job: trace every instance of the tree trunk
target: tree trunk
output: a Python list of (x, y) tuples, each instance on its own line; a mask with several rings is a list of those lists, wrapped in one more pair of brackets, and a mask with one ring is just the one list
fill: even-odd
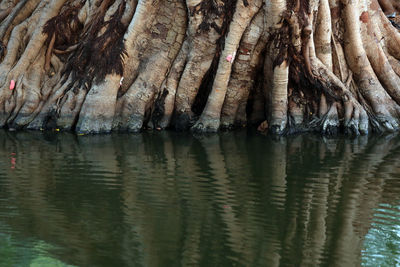
[(0, 2), (0, 127), (11, 129), (51, 129), (72, 130), (82, 134), (116, 131), (138, 131), (149, 128), (160, 130), (170, 128), (200, 132), (214, 132), (220, 129), (253, 125), (264, 131), (281, 134), (303, 131), (317, 131), (327, 135), (341, 131), (354, 135), (365, 134), (371, 131), (397, 131), (400, 127), (400, 33), (399, 4), (393, 0), (133, 0), (8, 0)]

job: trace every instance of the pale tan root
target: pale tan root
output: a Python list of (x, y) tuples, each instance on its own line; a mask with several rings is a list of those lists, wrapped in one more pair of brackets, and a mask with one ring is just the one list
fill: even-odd
[[(150, 48), (148, 57), (142, 65), (140, 69), (140, 73), (136, 80), (124, 95), (118, 99), (116, 109), (116, 115), (113, 122), (113, 129), (126, 130), (134, 132), (140, 131), (146, 118), (146, 114), (150, 114), (153, 106), (156, 94), (160, 92), (161, 86), (173, 62), (181, 48), (183, 42), (184, 34), (183, 30), (187, 20), (182, 16), (178, 16), (168, 19), (160, 14), (158, 15), (151, 31), (155, 31), (163, 25), (165, 32), (161, 32), (153, 37), (149, 46)], [(174, 7), (175, 10), (183, 10), (182, 2), (176, 1)], [(162, 8), (166, 11), (166, 5)], [(184, 12), (179, 13), (184, 14)]]
[[(57, 114), (56, 125), (57, 129), (70, 130), (78, 123), (79, 114), (81, 113), (83, 104), (86, 99), (89, 95), (85, 86), (78, 87), (75, 83), (63, 96), (61, 100), (57, 102)], [(115, 103), (116, 99), (109, 95), (105, 97), (103, 96), (105, 95), (115, 88), (120, 88), (121, 76), (112, 74), (106, 77), (104, 81), (99, 84), (92, 85), (90, 93), (96, 95), (88, 102), (92, 101), (103, 107), (96, 106), (100, 109), (101, 113), (102, 114), (92, 113), (91, 116), (99, 116), (99, 122), (88, 121), (92, 124), (101, 129), (99, 130), (96, 127), (96, 131), (101, 131), (104, 127), (104, 120), (109, 121), (110, 119), (104, 118), (108, 115), (110, 107)], [(108, 21), (112, 15), (114, 15), (121, 3), (121, 1), (116, 1), (106, 12), (105, 21)], [(127, 3), (124, 13), (121, 19), (130, 20), (132, 18), (134, 10), (131, 5), (132, 3)], [(86, 17), (92, 17), (95, 12), (90, 9), (85, 11), (85, 14), (80, 14), (80, 21), (86, 21)], [(69, 52), (77, 48), (76, 44), (61, 52)], [(102, 29), (100, 32), (101, 35), (105, 29)], [(104, 129), (105, 132), (110, 130), (108, 129)], [(99, 94), (95, 93), (97, 92), (102, 92)], [(77, 128), (78, 132), (81, 129)]]
[(332, 57), (331, 40), (332, 32), (331, 19), (329, 5), (328, 0), (320, 0), (320, 5), (318, 11), (317, 21), (314, 40), (315, 50), (316, 55), (321, 61), (323, 63), (328, 67), (326, 68), (332, 69)]
[(287, 123), (287, 118), (288, 96), (288, 79), (289, 71), (288, 64), (285, 59), (281, 64), (275, 67), (273, 71), (271, 98), (272, 101), (271, 106), (271, 110), (270, 127), (274, 133), (281, 134), (286, 127)]
[(323, 117), (327, 112), (328, 110), (328, 106), (325, 94), (323, 93), (321, 93), (320, 97), (320, 101), (318, 110), (318, 114), (319, 118)]
[(21, 1), (13, 8), (11, 13), (6, 17), (4, 21), (1, 22), (0, 29), (0, 40), (4, 42), (4, 44), (7, 44), (7, 39), (9, 38), (6, 38), (7, 32), (9, 32), (17, 25), (27, 18), (28, 15), (33, 11), (36, 6), (40, 1), (39, 0), (33, 1), (30, 2), (37, 2), (35, 3), (28, 3), (27, 5), (28, 0), (24, 0), (22, 1)]
[(216, 52), (216, 45), (211, 43), (204, 44), (202, 43), (197, 44), (197, 40), (194, 40), (193, 46), (190, 50), (188, 57), (187, 63), (184, 69), (176, 92), (175, 105), (174, 109), (176, 118), (175, 128), (178, 130), (184, 130), (189, 126), (193, 117), (192, 106), (200, 87), (204, 77), (210, 67)]
[(122, 15), (121, 21), (123, 25), (128, 26), (136, 10), (138, 2), (138, 0), (134, 0), (130, 1), (127, 1), (126, 4), (126, 11), (123, 16)]
[[(3, 22), (0, 26), (0, 39), (7, 47), (4, 59), (0, 65), (0, 125), (12, 128), (27, 128), (56, 127), (70, 130), (76, 125), (76, 131), (84, 133), (108, 132), (112, 129), (138, 131), (144, 127), (165, 128), (169, 126), (173, 115), (176, 129), (187, 129), (193, 122), (209, 88), (209, 80), (215, 76), (206, 105), (197, 123), (191, 128), (195, 131), (217, 131), (221, 125), (228, 127), (233, 124), (268, 120), (262, 125), (281, 135), (293, 125), (298, 127), (313, 115), (310, 129), (317, 125), (324, 134), (340, 127), (339, 118), (343, 116), (345, 130), (356, 134), (368, 132), (370, 126), (384, 130), (393, 131), (400, 128), (400, 34), (381, 11), (377, 0), (312, 0), (308, 2), (310, 9), (304, 14), (301, 0), (297, 1), (297, 5), (291, 13), (285, 8), (292, 5), (284, 0), (239, 0), (228, 28), (225, 1), (214, 1), (223, 12), (204, 12), (202, 0), (181, 0), (156, 1), (152, 0), (129, 1), (122, 18), (124, 25), (128, 26), (124, 39), (127, 56), (123, 59), (123, 74), (109, 73), (102, 82), (94, 78), (88, 91), (75, 86), (80, 82), (69, 77), (68, 84), (61, 84), (59, 80), (69, 53), (80, 47), (76, 45), (65, 47), (60, 45), (57, 36), (43, 33), (44, 24), (57, 14), (68, 0), (19, 0), (13, 10), (0, 9)], [(78, 16), (84, 30), (90, 29), (92, 20), (101, 12), (107, 22), (124, 0), (96, 0), (91, 3), (87, 1)], [(289, 64), (292, 69), (305, 65), (305, 78), (321, 90), (309, 103), (310, 91), (305, 88), (289, 88)], [(263, 76), (255, 78), (261, 53), (266, 43)], [(246, 119), (246, 111), (249, 95), (253, 104), (252, 116)], [(261, 80), (264, 84), (262, 96), (258, 87)], [(8, 86), (15, 81), (17, 85), (11, 91)], [(263, 3), (264, 10), (256, 15)], [(319, 119), (315, 118), (314, 111), (318, 111)], [(98, 36), (106, 31), (104, 26)], [(296, 53), (303, 53), (297, 58)]]
[(0, 22), (2, 22), (11, 12), (14, 6), (11, 6), (7, 8), (0, 11)]
[(27, 129), (37, 130), (41, 129), (48, 128), (47, 124), (49, 119), (55, 120), (57, 115), (58, 104), (62, 99), (64, 97), (65, 93), (72, 81), (71, 74), (65, 82), (63, 82), (63, 78), (57, 75), (50, 79), (49, 79), (43, 84), (41, 94), (41, 100), (34, 113), (33, 112), (27, 120), (31, 122), (27, 125)]
[[(93, 85), (87, 95), (80, 111), (79, 119), (75, 130), (80, 133), (88, 133), (107, 132), (111, 131), (112, 124), (112, 120), (114, 116), (116, 97), (121, 77), (120, 75), (112, 74), (106, 76), (104, 80), (99, 85), (95, 84)], [(64, 125), (64, 127), (68, 127), (68, 125)], [(113, 90), (113, 92), (109, 91)]]
[(362, 41), (360, 22), (359, 19), (361, 14), (358, 13), (359, 9), (356, 3), (346, 0), (342, 0), (343, 5), (344, 19), (346, 30), (345, 37), (346, 35), (345, 49), (349, 65), (354, 74), (356, 84), (357, 84), (359, 91), (371, 107), (378, 121), (386, 130), (391, 131), (398, 129), (399, 127), (395, 102), (393, 101), (380, 83), (367, 57)]
[[(264, 62), (264, 92), (268, 108), (267, 113), (268, 126), (274, 133), (281, 134), (285, 129), (287, 124), (288, 96), (289, 66), (287, 60), (287, 51), (279, 51), (279, 44), (274, 43), (274, 40), (270, 40), (267, 46), (266, 56)], [(265, 4), (265, 29), (269, 36), (274, 36), (279, 37), (278, 33), (282, 28), (282, 22), (281, 18), (286, 11), (286, 0), (274, 0)], [(281, 55), (280, 64), (275, 66), (274, 66), (276, 58), (280, 53)], [(292, 41), (297, 44), (299, 40), (296, 36)]]
[[(104, 17), (104, 21), (106, 21), (106, 22), (110, 20), (113, 15), (114, 15), (118, 8), (121, 3), (122, 0), (115, 0), (113, 4), (109, 7), (105, 13)], [(102, 1), (105, 2), (107, 1)], [(100, 33), (102, 33), (101, 31)]]
[[(0, 88), (7, 82), (7, 78), (13, 67), (16, 65), (23, 55), (23, 53), (26, 49), (26, 47), (31, 39), (33, 26), (31, 25), (36, 25), (40, 18), (41, 14), (38, 10), (28, 19), (23, 21), (17, 26), (13, 28), (11, 34), (10, 38), (7, 43), (7, 52), (0, 66), (3, 71), (0, 74)], [(0, 94), (5, 94), (5, 96), (0, 98), (7, 98), (9, 92), (7, 90), (3, 90)], [(35, 57), (38, 51), (32, 51)], [(41, 6), (37, 7), (40, 11)]]
[[(378, 23), (379, 27), (381, 31), (384, 35), (385, 37), (384, 41), (389, 53), (397, 59), (400, 60), (400, 33), (390, 22), (383, 12), (378, 12), (378, 13), (380, 17), (380, 23)], [(372, 0), (372, 6), (376, 0)]]
[(400, 61), (389, 55), (386, 55), (393, 70), (399, 77), (400, 75)]
[(377, 11), (371, 15), (371, 19), (366, 23), (364, 24), (363, 37), (363, 41), (366, 52), (370, 63), (379, 80), (392, 98), (394, 100), (400, 105), (400, 79), (394, 71), (385, 54), (380, 43), (381, 38), (381, 34), (378, 27), (374, 24), (380, 21), (373, 18), (380, 15), (375, 13), (382, 11)]
[[(145, 118), (145, 114), (149, 107), (147, 104), (153, 102), (156, 91), (161, 85), (162, 81), (158, 81), (159, 76), (155, 77), (154, 73), (151, 72), (150, 69), (161, 68), (171, 63), (170, 62), (158, 59), (158, 62), (164, 63), (164, 65), (158, 65), (154, 62), (148, 62), (153, 67), (145, 70), (149, 70), (140, 74), (124, 96), (118, 99), (116, 106), (116, 113), (112, 126), (114, 130), (136, 132), (140, 131), (143, 125)], [(166, 75), (166, 68), (162, 74)]]
[[(355, 98), (346, 85), (341, 82), (339, 78), (316, 57), (312, 32), (310, 32), (309, 45), (310, 66), (312, 70), (312, 75), (318, 79), (331, 96), (337, 100), (343, 100), (345, 111), (344, 126), (347, 131), (357, 135), (360, 134), (368, 134), (369, 121), (368, 116), (365, 110)], [(336, 113), (336, 106), (335, 104), (331, 111), (330, 109), (330, 114), (325, 117), (322, 126), (323, 130), (337, 126)], [(335, 86), (335, 90), (331, 89)], [(332, 118), (334, 120), (326, 120)]]
[(16, 62), (18, 58), (19, 50), (24, 42), (23, 41), (25, 36), (24, 36), (27, 30), (28, 21), (25, 22), (20, 24), (16, 27), (14, 29), (12, 32), (10, 39), (7, 46), (7, 53), (0, 65), (3, 70), (4, 68), (4, 72), (1, 74), (0, 85), (5, 82), (5, 78), (9, 71)]
[(117, 112), (113, 124), (113, 128), (118, 130), (135, 132), (139, 131), (143, 127), (143, 123), (146, 118), (146, 113), (150, 111), (154, 103), (155, 96), (159, 92), (164, 79), (174, 59), (183, 39), (183, 33), (181, 36), (177, 36), (178, 41), (172, 44), (156, 45), (154, 46), (159, 48), (163, 45), (163, 49), (159, 49), (159, 53), (152, 56), (145, 67), (140, 73), (136, 80), (124, 95), (118, 99), (116, 108)]
[[(129, 6), (127, 2), (127, 7), (121, 21), (130, 24), (124, 37), (124, 43), (127, 54), (124, 58), (124, 70), (123, 74), (124, 80), (119, 91), (125, 92), (131, 86), (138, 74), (138, 70), (141, 60), (143, 52), (147, 48), (148, 44), (147, 30), (148, 30), (157, 13), (155, 11), (159, 6), (159, 2), (156, 2), (152, 7), (148, 1), (140, 1), (139, 5), (137, 1), (133, 1)], [(150, 7), (147, 12), (145, 11), (147, 7)], [(129, 18), (133, 15), (132, 19)]]
[(52, 77), (60, 72), (64, 66), (64, 64), (54, 53), (51, 57), (50, 62), (51, 67), (51, 71), (49, 75), (49, 77)]
[(232, 69), (232, 73), (230, 77), (224, 102), (221, 113), (221, 126), (225, 128), (229, 128), (237, 124), (243, 126), (246, 122), (246, 105), (250, 91), (254, 85), (254, 81), (257, 69), (260, 65), (260, 55), (265, 46), (266, 38), (260, 38), (263, 32), (264, 16), (263, 11), (259, 11), (250, 24), (243, 35), (242, 39), (239, 46), (237, 58), (234, 62)]
[[(367, 134), (369, 129), (369, 119), (367, 113), (357, 100), (344, 84), (323, 64), (315, 57), (311, 57), (310, 60), (313, 74), (325, 88), (330, 88), (335, 87), (335, 92), (328, 92), (333, 96), (337, 95), (334, 99), (343, 101), (345, 111), (344, 122), (345, 131), (356, 135), (363, 134)], [(330, 109), (322, 121), (322, 129), (328, 133), (335, 130), (333, 129), (338, 126), (337, 113), (337, 108), (335, 103)]]
[(35, 74), (29, 75), (34, 78), (31, 79), (37, 84), (41, 80), (39, 87), (33, 87), (33, 91), (32, 96), (28, 95), (26, 100), (20, 111), (12, 122), (10, 122), (13, 127), (17, 128), (30, 127), (30, 129), (38, 129), (40, 128), (33, 128), (29, 126), (30, 124), (41, 111), (43, 107), (48, 99), (51, 92), (52, 92), (61, 86), (60, 83), (61, 77), (60, 72), (50, 77), (44, 75), (43, 68), (43, 63), (38, 64), (42, 64), (40, 68), (34, 70), (41, 72), (41, 76), (32, 76)]
[[(27, 25), (28, 21), (22, 23), (14, 29), (11, 40), (8, 45), (8, 52), (6, 56), (0, 66), (3, 71), (0, 74), (0, 125), (2, 128), (10, 115), (8, 112), (12, 110), (14, 102), (9, 100), (13, 93), (13, 91), (9, 90), (8, 87), (7, 78), (11, 68), (15, 65), (18, 59), (19, 49), (23, 49), (23, 47), (19, 47), (24, 44), (23, 39), (27, 29)], [(20, 77), (16, 80), (14, 80), (18, 86), (22, 80), (22, 77)]]
[(166, 90), (168, 92), (164, 104), (164, 113), (163, 117), (159, 123), (159, 125), (155, 125), (155, 127), (159, 127), (163, 129), (169, 126), (171, 121), (175, 105), (175, 99), (176, 93), (182, 73), (185, 67), (189, 51), (188, 43), (187, 38), (183, 44), (181, 49), (177, 57), (174, 62), (170, 71), (162, 87), (162, 91)]
[(81, 111), (82, 105), (87, 95), (87, 92), (84, 87), (80, 87), (73, 86), (63, 97), (58, 106), (57, 113), (56, 128), (64, 130), (72, 130), (72, 127), (76, 125), (79, 114)]
[[(338, 119), (337, 104), (335, 101), (330, 107), (328, 111), (322, 118), (323, 122), (322, 123), (322, 133), (325, 134), (333, 134), (337, 133), (340, 123)], [(368, 132), (361, 130), (361, 134), (365, 134)], [(366, 126), (361, 126), (361, 128), (364, 127), (368, 127)]]
[[(52, 17), (58, 14), (59, 10), (66, 0), (56, 0), (46, 6), (44, 1), (42, 5), (37, 8), (42, 7), (40, 14), (41, 14), (38, 24), (35, 30), (32, 34), (32, 37), (29, 42), (17, 63), (8, 73), (5, 79), (3, 77), (0, 81), (0, 95), (0, 106), (4, 105), (4, 113), (10, 112), (14, 108), (12, 102), (11, 103), (7, 100), (10, 98), (11, 94), (18, 90), (19, 90), (20, 81), (26, 71), (31, 65), (34, 61), (38, 55), (47, 37), (42, 31), (45, 23)], [(9, 90), (8, 86), (11, 80), (13, 80), (17, 82), (14, 90)], [(1, 111), (3, 107), (0, 107)], [(5, 122), (2, 120), (3, 124)]]
[(30, 122), (28, 119), (38, 106), (40, 101), (41, 95), (41, 88), (43, 80), (45, 73), (43, 67), (45, 60), (45, 50), (43, 47), (42, 50), (35, 61), (23, 77), (22, 81), (22, 85), (18, 91), (14, 91), (14, 93), (9, 101), (15, 102), (15, 108), (10, 111), (11, 114), (7, 122), (10, 128), (22, 128)]
[(53, 52), (54, 45), (56, 36), (55, 37), (55, 33), (53, 33), (53, 34), (50, 41), (49, 45), (47, 49), (45, 63), (44, 68), (46, 72), (48, 72), (50, 68), (51, 60), (51, 56)]
[(245, 6), (243, 1), (238, 1), (232, 21), (230, 24), (228, 34), (225, 40), (225, 46), (221, 55), (213, 85), (210, 95), (208, 97), (207, 103), (199, 119), (192, 128), (193, 131), (218, 131), (220, 124), (221, 111), (224, 101), (231, 72), (232, 68), (232, 63), (234, 62), (237, 50), (239, 46), (243, 33), (250, 23), (253, 17), (261, 7), (263, 1), (259, 0), (250, 0), (248, 2), (249, 6)]
[(386, 14), (391, 14), (395, 12), (395, 9), (391, 1), (389, 0), (379, 0), (379, 4), (382, 8)]
[[(336, 76), (340, 79), (342, 83), (346, 83), (349, 79), (351, 72), (348, 67), (346, 61), (344, 50), (342, 46), (343, 40), (343, 33), (341, 29), (341, 14), (337, 12), (340, 10), (340, 3), (336, 0), (329, 0), (329, 6), (332, 10), (331, 15), (331, 23), (332, 27), (331, 36), (332, 67), (331, 69)], [(333, 134), (338, 131), (338, 128), (340, 124), (338, 110), (340, 110), (342, 107), (341, 103), (335, 100), (333, 101), (330, 106), (326, 105), (327, 111), (328, 112), (324, 113), (320, 110), (319, 114), (321, 119), (322, 133)], [(322, 95), (326, 98), (325, 94)], [(349, 88), (350, 90), (353, 88)], [(323, 64), (327, 65), (326, 63)]]
[[(111, 131), (116, 109), (117, 94), (121, 83), (125, 85), (132, 83), (132, 74), (127, 75), (127, 79), (123, 81), (121, 80), (123, 76), (115, 74), (109, 74), (106, 79), (98, 84), (94, 84), (87, 94), (81, 109), (78, 121), (76, 127), (76, 131), (83, 133), (95, 132), (107, 132)], [(124, 60), (125, 61), (124, 72), (129, 70), (134, 72), (140, 62), (138, 57), (139, 53), (141, 36), (149, 28), (148, 23), (151, 22), (155, 15), (155, 11), (160, 5), (153, 5), (152, 1), (146, 0), (139, 3), (128, 28), (124, 36), (124, 43), (126, 48), (127, 54)], [(96, 14), (89, 14), (88, 19), (89, 21), (91, 16)], [(99, 104), (102, 108), (97, 108)]]
[[(334, 35), (332, 35), (332, 45), (334, 49), (332, 54), (333, 56), (333, 67), (332, 72), (333, 70), (334, 75), (338, 77), (342, 83), (344, 83), (349, 80), (351, 73), (347, 66), (344, 53), (343, 48), (340, 43), (336, 42)], [(339, 119), (338, 110), (339, 110), (338, 106), (342, 106), (336, 101), (334, 101), (328, 109), (327, 113), (323, 114), (322, 115), (320, 111), (320, 117), (322, 120), (322, 133), (333, 134), (337, 131), (340, 124)]]
[[(189, 19), (187, 33), (187, 38), (189, 42), (189, 53), (186, 66), (185, 67), (176, 92), (175, 107), (175, 129), (180, 130), (186, 130), (192, 123), (193, 117), (192, 106), (204, 78), (212, 63), (217, 51), (217, 42), (220, 37), (220, 33), (215, 30), (212, 26), (208, 31), (204, 31), (199, 28), (205, 17), (203, 12), (194, 12), (194, 14), (189, 15)], [(213, 22), (207, 21), (209, 24), (214, 23), (217, 27), (221, 27), (224, 19), (224, 14), (221, 14), (212, 18)], [(186, 5), (189, 10), (200, 6), (201, 1), (195, 0), (186, 0)], [(222, 5), (222, 1), (218, 3)]]
[[(329, 4), (328, 0), (320, 0), (317, 19), (316, 25), (315, 36), (314, 40), (315, 44), (316, 55), (331, 71), (333, 66), (332, 57), (331, 43), (332, 29), (332, 25)], [(326, 114), (328, 110), (328, 106), (326, 98), (324, 93), (321, 93), (320, 97), (319, 114), (320, 118)]]
[(345, 54), (342, 44), (344, 41), (343, 31), (341, 27), (343, 22), (341, 18), (340, 0), (329, 0), (329, 5), (331, 9), (332, 39), (331, 37), (332, 43), (332, 55), (333, 71), (336, 76), (343, 82), (347, 80), (349, 73), (351, 73), (347, 65)]

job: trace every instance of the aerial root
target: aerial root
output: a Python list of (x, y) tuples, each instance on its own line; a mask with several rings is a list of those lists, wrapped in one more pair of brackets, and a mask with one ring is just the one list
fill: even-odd
[(164, 129), (170, 125), (175, 105), (175, 99), (177, 90), (181, 76), (187, 62), (187, 58), (189, 53), (189, 42), (186, 38), (183, 44), (177, 57), (172, 65), (172, 67), (167, 77), (162, 86), (162, 94), (166, 93), (167, 94), (164, 100), (164, 110), (163, 115), (161, 119), (155, 127), (159, 127), (160, 129)]
[[(131, 1), (115, 0), (99, 1), (92, 7), (85, 1), (56, 0), (52, 1), (21, 0), (11, 9), (0, 11), (1, 66), (0, 81), (0, 125), (12, 128), (56, 128), (84, 133), (94, 133), (122, 130), (136, 132), (149, 127), (160, 130), (172, 125), (179, 130), (192, 128), (194, 132), (216, 132), (221, 127), (228, 128), (254, 123), (276, 134), (317, 130), (326, 135), (335, 134), (340, 129), (351, 135), (367, 134), (370, 128), (385, 131), (394, 131), (400, 129), (400, 34), (378, 7), (366, 10), (365, 3), (343, 0), (321, 0), (309, 1), (309, 7), (302, 6), (306, 1), (293, 1), (290, 12), (284, 11), (289, 7), (281, 0), (273, 0), (260, 12), (262, 0), (230, 1), (219, 1), (217, 11), (204, 12), (203, 2), (186, 0), (187, 8), (182, 1), (137, 1)], [(340, 3), (340, 15), (330, 11), (330, 6)], [(53, 31), (44, 30), (49, 21), (59, 26)], [(70, 8), (75, 10), (69, 17), (65, 15)], [(175, 10), (175, 17), (170, 17), (171, 10)], [(69, 32), (62, 35), (60, 29)], [(95, 75), (101, 68), (101, 75)], [(76, 8), (80, 3), (84, 8)]]
[(264, 21), (263, 20), (264, 15), (263, 12), (259, 11), (250, 24), (244, 33), (238, 49), (236, 59), (233, 64), (232, 73), (230, 77), (224, 102), (221, 113), (221, 127), (227, 129), (237, 126), (242, 127), (247, 124), (246, 107), (250, 91), (255, 85), (255, 77), (258, 69), (261, 65), (261, 55), (266, 43), (266, 36), (263, 32)]
[(363, 34), (363, 41), (366, 52), (370, 63), (373, 70), (379, 79), (379, 81), (390, 96), (394, 100), (400, 105), (400, 79), (393, 69), (382, 47), (381, 43), (382, 37), (383, 39), (380, 29), (375, 25), (379, 24), (379, 16), (380, 10), (377, 11), (371, 11), (372, 15), (368, 22), (363, 24), (362, 26), (366, 34)]
[(242, 1), (237, 1), (234, 15), (225, 40), (225, 45), (219, 61), (212, 88), (205, 107), (198, 121), (192, 127), (192, 131), (199, 132), (214, 132), (218, 130), (220, 125), (221, 110), (223, 106), (232, 69), (232, 65), (235, 60), (240, 41), (246, 29), (255, 15), (261, 7), (262, 3), (260, 0), (250, 0), (247, 7)]
[[(344, 119), (344, 127), (346, 132), (356, 134), (368, 134), (368, 117), (366, 112), (362, 106), (348, 89), (348, 87), (344, 84), (323, 64), (317, 58), (313, 57), (311, 59), (312, 71), (314, 75), (323, 86), (329, 96), (334, 98), (337, 102), (339, 100), (343, 101), (345, 112)], [(330, 110), (328, 112), (329, 116), (325, 117), (322, 121), (322, 130), (330, 125), (335, 126), (336, 124), (335, 113), (336, 105), (332, 105)], [(329, 117), (328, 121), (324, 120)]]
[(31, 114), (30, 118), (30, 123), (26, 126), (28, 130), (29, 129), (36, 130), (52, 128), (56, 127), (55, 122), (57, 118), (57, 113), (58, 105), (63, 97), (70, 86), (72, 82), (71, 74), (67, 79), (64, 80), (59, 77), (58, 82), (56, 83), (52, 82), (58, 77), (56, 75), (54, 79), (48, 79), (44, 84), (43, 88), (47, 87), (51, 89), (41, 91), (41, 100), (35, 111)]
[(394, 72), (399, 76), (400, 76), (400, 61), (394, 58), (393, 56), (386, 54), (386, 55), (391, 66)]
[(51, 58), (51, 56), (53, 52), (54, 45), (56, 38), (56, 36), (54, 32), (53, 34), (50, 41), (49, 45), (47, 49), (45, 60), (45, 64), (44, 66), (45, 72), (48, 72), (50, 68)]
[(20, 12), (24, 7), (27, 1), (28, 0), (24, 0), (20, 2), (11, 10), (13, 11), (7, 11), (7, 9), (3, 15), (7, 14), (7, 15), (2, 23), (0, 27), (0, 40), (4, 40), (3, 39), (8, 31), (10, 30), (10, 26), (11, 26), (15, 19), (20, 13)]
[(72, 130), (76, 124), (84, 101), (87, 95), (87, 91), (82, 87), (73, 86), (63, 97), (57, 110), (57, 114), (58, 114), (56, 122), (57, 128), (64, 130)]
[[(113, 123), (113, 129), (122, 131), (137, 132), (146, 127), (159, 128), (159, 122), (162, 118), (162, 108), (160, 102), (164, 101), (158, 97), (166, 96), (166, 92), (162, 92), (162, 86), (171, 67), (180, 50), (183, 51), (178, 60), (182, 60), (183, 62), (178, 62), (174, 69), (176, 78), (180, 77), (179, 73), (186, 58), (186, 48), (181, 49), (184, 37), (184, 32), (176, 32), (176, 28), (180, 29), (185, 26), (186, 22), (184, 16), (183, 7), (179, 1), (175, 1), (175, 5), (179, 11), (179, 15), (160, 22), (156, 17), (153, 27), (161, 25), (165, 28), (165, 34), (175, 33), (176, 38), (168, 42), (162, 38), (152, 38), (148, 46), (152, 48), (146, 48), (154, 53), (144, 55), (142, 60), (138, 75), (135, 80), (125, 93), (118, 98), (115, 108), (116, 112)], [(145, 28), (141, 29), (146, 33)], [(146, 11), (142, 14), (146, 15)]]
[(396, 58), (398, 60), (400, 60), (400, 32), (394, 27), (393, 26), (385, 15), (381, 12), (379, 12), (379, 15), (380, 19), (378, 23), (379, 26), (382, 33), (384, 34), (385, 38), (385, 42), (388, 50), (390, 54)]
[(214, 69), (213, 62), (219, 57), (215, 53), (220, 53), (221, 45), (221, 36), (225, 31), (227, 10), (234, 1), (218, 2), (221, 4), (220, 8), (225, 10), (225, 12), (218, 12), (217, 9), (213, 9), (208, 12), (202, 12), (202, 6), (207, 2), (201, 1), (186, 0), (186, 4), (188, 9), (188, 26), (186, 39), (188, 40), (190, 49), (188, 55), (187, 62), (182, 73), (176, 93), (173, 123), (176, 130), (180, 131), (189, 129), (193, 124), (195, 120), (195, 113), (192, 109), (194, 105), (197, 96), (201, 94), (200, 89), (204, 83), (208, 82), (213, 73)]
[(9, 127), (16, 128), (21, 128), (30, 122), (28, 119), (40, 103), (42, 81), (44, 80), (45, 74), (43, 66), (45, 61), (45, 48), (43, 47), (35, 61), (25, 74), (24, 74), (20, 88), (15, 93), (15, 100), (16, 104), (7, 123)]

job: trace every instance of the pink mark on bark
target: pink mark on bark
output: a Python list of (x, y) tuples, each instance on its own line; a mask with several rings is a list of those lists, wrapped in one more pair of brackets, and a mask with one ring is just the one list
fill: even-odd
[(369, 21), (369, 16), (368, 12), (365, 11), (361, 14), (360, 19), (363, 23), (368, 23)]
[(236, 55), (236, 52), (232, 54), (229, 54), (226, 58), (227, 61), (231, 63), (233, 63), (234, 60)]
[(10, 81), (10, 85), (9, 89), (12, 90), (15, 88), (15, 81), (13, 80)]

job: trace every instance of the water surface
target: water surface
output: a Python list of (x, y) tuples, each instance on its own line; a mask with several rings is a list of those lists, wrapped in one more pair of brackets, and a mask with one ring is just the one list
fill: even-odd
[(65, 133), (16, 132), (0, 132), (0, 266), (275, 266), (400, 266), (400, 137), (394, 136), (325, 139), (318, 136), (307, 135), (276, 139), (246, 131), (199, 137), (186, 134), (162, 132), (133, 135), (119, 134), (92, 136), (77, 136)]

